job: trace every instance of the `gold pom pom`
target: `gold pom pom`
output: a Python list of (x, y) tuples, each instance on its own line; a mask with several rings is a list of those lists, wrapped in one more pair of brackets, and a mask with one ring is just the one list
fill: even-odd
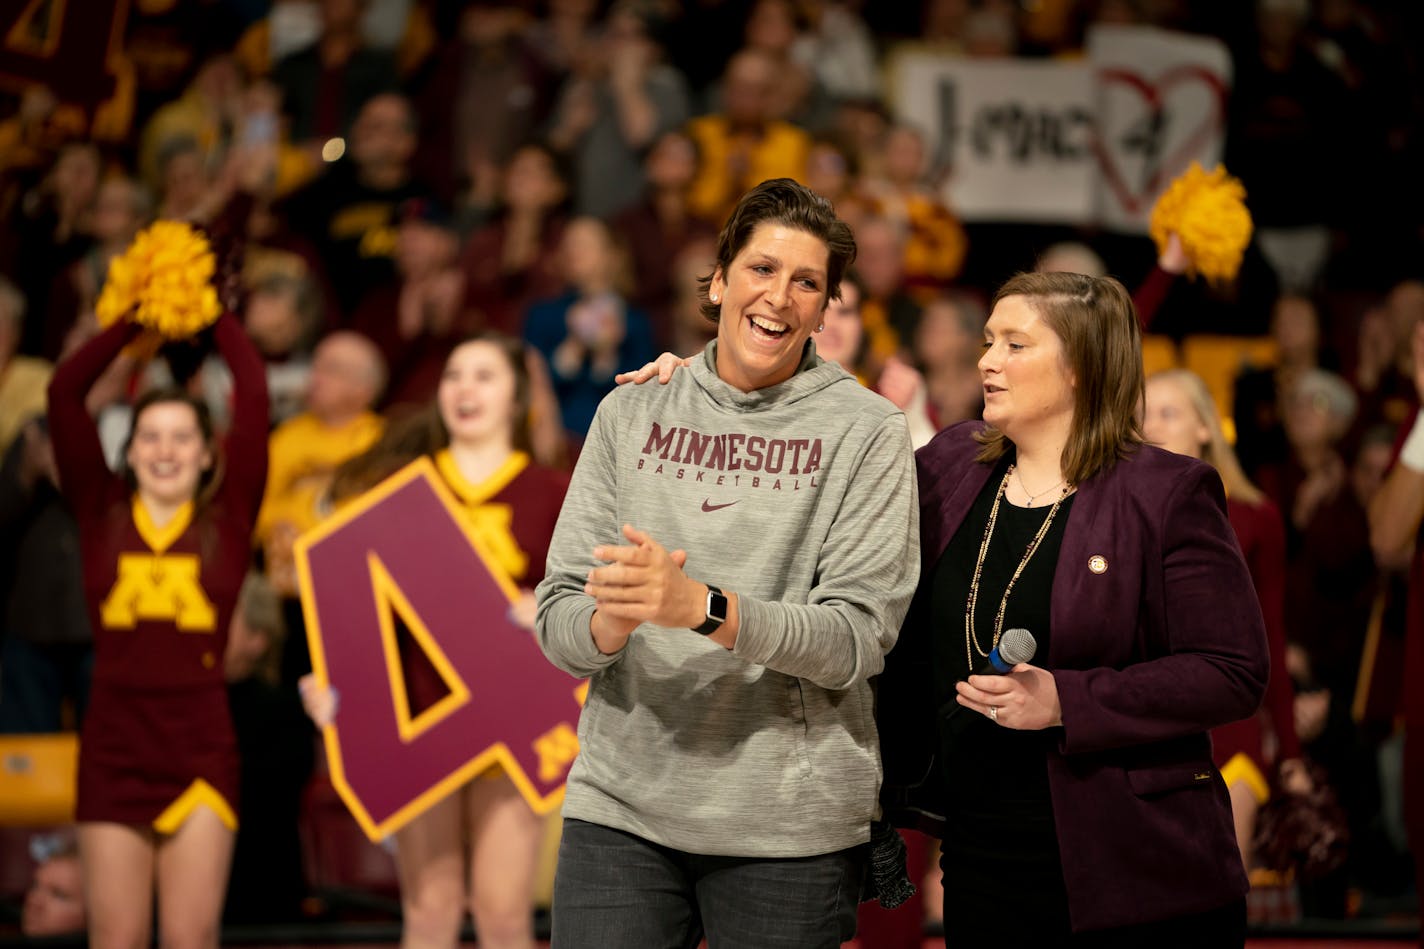
[(1240, 180), (1229, 175), (1221, 165), (1208, 172), (1196, 161), (1190, 168), (1170, 184), (1154, 205), (1150, 221), (1150, 233), (1160, 252), (1165, 251), (1170, 233), (1177, 233), (1194, 271), (1213, 283), (1229, 282), (1235, 278), (1252, 233), (1252, 220), (1245, 204), (1245, 190)]
[(222, 314), (222, 308), (212, 281), (216, 268), (215, 258), (205, 237), (189, 224), (177, 221), (159, 221), (139, 233), (125, 253), (111, 261), (103, 290), (96, 306), (96, 315), (101, 327), (125, 318), (153, 330), (170, 340), (188, 338), (210, 325)]

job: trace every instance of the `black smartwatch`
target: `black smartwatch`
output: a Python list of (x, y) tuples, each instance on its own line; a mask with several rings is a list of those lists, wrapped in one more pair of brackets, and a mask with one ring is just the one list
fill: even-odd
[(721, 590), (715, 586), (707, 583), (708, 589), (706, 604), (706, 618), (701, 625), (694, 627), (694, 631), (704, 636), (709, 635), (717, 631), (727, 619), (728, 607), (728, 600)]

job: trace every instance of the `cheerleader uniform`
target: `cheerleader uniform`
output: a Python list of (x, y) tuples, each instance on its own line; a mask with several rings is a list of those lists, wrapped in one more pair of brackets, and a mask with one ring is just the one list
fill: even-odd
[[(514, 452), (502, 466), (478, 485), (463, 477), (448, 449), (438, 452), (433, 459), (444, 483), (461, 503), (460, 513), (468, 529), (481, 539), (495, 563), (519, 588), (533, 589), (543, 578), (549, 545), (568, 485), (568, 476), (533, 464), (526, 452)], [(443, 698), (449, 691), (427, 659), (415, 649), (409, 639), (402, 638), (402, 660), (412, 715), (416, 714)], [(497, 764), (483, 773), (484, 777), (499, 775), (502, 771)], [(487, 634), (477, 628), (476, 635)]]
[(111, 326), (56, 369), (50, 388), (50, 421), (62, 489), (78, 520), (87, 608), (95, 635), (95, 661), (90, 704), (81, 735), (76, 820), (149, 826), (162, 833), (174, 833), (198, 806), (206, 805), (235, 830), (239, 766), (222, 666), (229, 624), (250, 560), (250, 538), (266, 478), (268, 407), (263, 363), (234, 316), (225, 313), (213, 328), (217, 346), (234, 376), (234, 407), (218, 488), (209, 502), (186, 504), (165, 527), (155, 527), (135, 493), (106, 466), (96, 427), (83, 404), (89, 388), (139, 330), (126, 322)]
[(1228, 497), (1227, 513), (1252, 577), (1262, 611), (1270, 654), (1271, 672), (1263, 707), (1257, 715), (1212, 730), (1213, 758), (1227, 786), (1245, 780), (1260, 804), (1269, 799), (1271, 762), (1266, 753), (1267, 733), (1275, 735), (1274, 763), (1300, 757), (1300, 747), (1294, 724), (1293, 688), (1286, 673), (1286, 639), (1284, 625), (1285, 539), (1283, 520), (1276, 506), (1266, 498), (1254, 506)]

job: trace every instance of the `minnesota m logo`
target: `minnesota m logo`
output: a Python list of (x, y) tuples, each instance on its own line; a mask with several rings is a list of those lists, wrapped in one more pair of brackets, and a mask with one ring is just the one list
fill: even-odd
[[(363, 700), (347, 703), (324, 735), (333, 784), (371, 840), (386, 837), (491, 765), (500, 764), (533, 810), (542, 814), (557, 809), (562, 800), (564, 780), (579, 748), (574, 726), (587, 688), (547, 663), (530, 632), (512, 623), (509, 606), (520, 595), (509, 573), (528, 564), (509, 531), (511, 510), (505, 505), (484, 505), (471, 512), (457, 501), (426, 457), (389, 478), (297, 541), (296, 555), (314, 672), (318, 679)], [(422, 710), (410, 705), (398, 634), (401, 626), (449, 691)]]
[(194, 554), (175, 554), (125, 553), (119, 555), (117, 580), (101, 607), (101, 620), (106, 628), (133, 628), (140, 620), (173, 621), (181, 631), (213, 633), (216, 629), (216, 610), (199, 583), (200, 558)]
[(579, 744), (576, 733), (565, 722), (560, 724), (535, 740), (534, 747), (539, 759), (539, 777), (541, 781), (552, 781), (565, 774), (579, 751)]

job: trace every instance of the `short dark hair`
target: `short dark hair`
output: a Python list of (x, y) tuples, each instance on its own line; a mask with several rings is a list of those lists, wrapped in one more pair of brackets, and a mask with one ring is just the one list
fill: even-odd
[(756, 229), (764, 223), (779, 224), (805, 232), (821, 240), (828, 249), (827, 295), (822, 308), (833, 298), (840, 299), (840, 282), (856, 255), (855, 239), (849, 226), (837, 218), (831, 203), (791, 178), (778, 178), (764, 181), (745, 194), (739, 201), (718, 237), (714, 272), (698, 280), (703, 314), (715, 324), (720, 318), (720, 307), (710, 301), (710, 284), (718, 270), (725, 276), (732, 262), (745, 246)]

